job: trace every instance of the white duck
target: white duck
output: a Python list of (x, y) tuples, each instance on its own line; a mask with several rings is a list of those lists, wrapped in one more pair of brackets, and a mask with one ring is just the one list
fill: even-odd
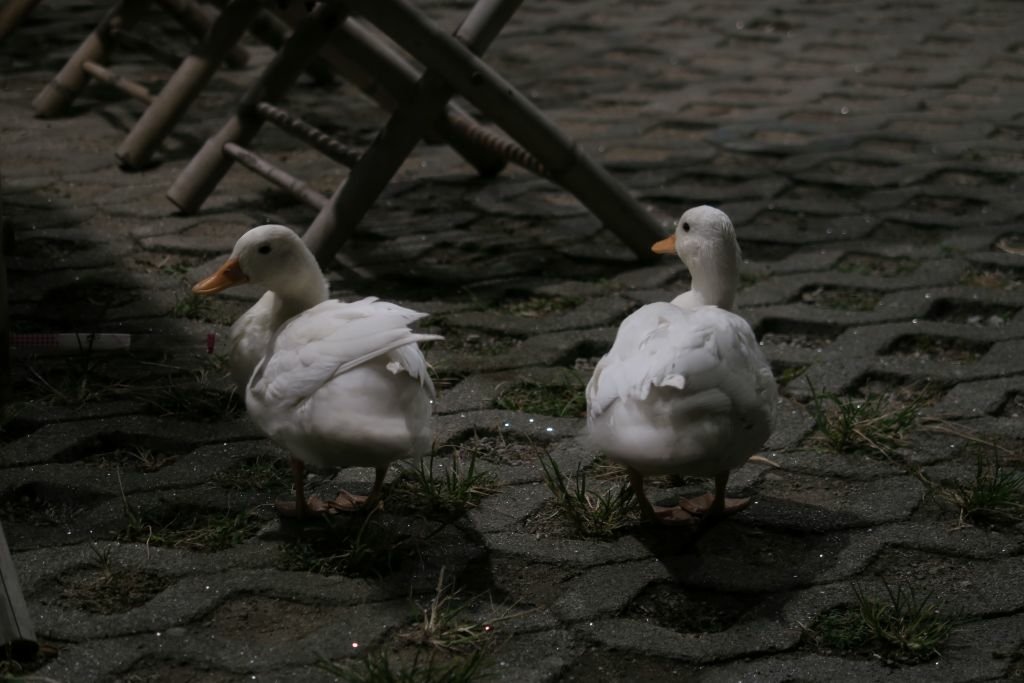
[[(658, 254), (677, 253), (692, 275), (692, 288), (669, 302), (647, 304), (623, 320), (611, 350), (600, 360), (587, 387), (588, 430), (594, 444), (611, 459), (627, 466), (631, 484), (646, 519), (689, 523), (695, 514), (714, 518), (746, 508), (750, 499), (725, 499), (729, 471), (740, 466), (765, 443), (773, 428), (777, 389), (769, 366), (747, 321), (732, 312), (739, 278), (740, 250), (728, 215), (707, 205), (688, 209), (678, 221), (674, 234), (651, 247)], [(715, 492), (665, 508), (653, 506), (643, 492), (643, 476), (666, 474), (715, 477)]]
[[(397, 459), (421, 456), (431, 448), (430, 421), (434, 391), (418, 341), (441, 340), (441, 336), (413, 333), (407, 326), (426, 315), (370, 297), (350, 304), (328, 299), (328, 285), (313, 255), (294, 231), (281, 225), (264, 225), (249, 230), (237, 242), (230, 257), (216, 273), (193, 286), (194, 293), (209, 294), (250, 281), (270, 290), (235, 322), (230, 332), (229, 349), (231, 373), (244, 389), (249, 415), (270, 438), (289, 451), (294, 476), (295, 504), (277, 502), (279, 512), (302, 516), (309, 510), (348, 509), (377, 503), (389, 464)], [(365, 498), (341, 492), (336, 500), (326, 504), (315, 497), (306, 500), (304, 493), (304, 463), (332, 467), (367, 466), (377, 469), (371, 494)]]

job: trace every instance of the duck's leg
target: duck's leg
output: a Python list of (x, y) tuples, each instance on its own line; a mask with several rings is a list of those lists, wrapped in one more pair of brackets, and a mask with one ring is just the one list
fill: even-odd
[(627, 468), (629, 476), (630, 485), (637, 498), (641, 513), (645, 520), (667, 524), (689, 524), (693, 522), (693, 516), (686, 510), (678, 506), (669, 507), (655, 506), (651, 503), (644, 492), (643, 475), (631, 468)]
[(331, 509), (344, 512), (352, 512), (360, 510), (372, 510), (380, 502), (384, 480), (389, 466), (377, 467), (374, 483), (369, 496), (356, 495), (344, 490), (339, 491), (337, 498), (327, 504)]
[(740, 512), (748, 507), (751, 502), (751, 498), (726, 498), (726, 489), (730, 473), (726, 471), (715, 476), (715, 494), (707, 493), (695, 498), (687, 499), (680, 499), (679, 506), (691, 514), (705, 517), (707, 519), (715, 519)]
[(293, 475), (293, 486), (295, 494), (295, 499), (293, 503), (284, 501), (275, 501), (274, 506), (280, 515), (288, 517), (303, 518), (311, 512), (323, 512), (324, 504), (319, 498), (313, 497), (307, 502), (304, 491), (305, 471), (303, 462), (297, 458), (290, 456), (289, 461)]
[(364, 502), (364, 506), (367, 510), (371, 510), (377, 507), (381, 500), (382, 496), (384, 482), (388, 469), (388, 465), (376, 468), (375, 482), (369, 495)]
[(656, 514), (653, 506), (647, 498), (644, 492), (643, 485), (643, 476), (638, 472), (628, 467), (629, 482), (634, 494), (636, 497), (643, 517), (649, 521), (656, 521)]

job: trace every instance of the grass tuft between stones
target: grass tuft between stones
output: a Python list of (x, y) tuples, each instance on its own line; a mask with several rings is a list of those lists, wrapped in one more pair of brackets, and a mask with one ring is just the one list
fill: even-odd
[(149, 413), (160, 416), (207, 422), (213, 422), (237, 417), (244, 412), (243, 400), (234, 389), (218, 388), (212, 377), (222, 369), (216, 367), (190, 368), (152, 364), (156, 371), (150, 376), (135, 377), (130, 383), (117, 378), (116, 368), (108, 368), (106, 372), (101, 370), (100, 363), (86, 352), (80, 356), (67, 360), (63, 373), (53, 368), (45, 372), (29, 367), (32, 397), (46, 404), (76, 408), (105, 401), (118, 400), (134, 401), (144, 405)]
[(189, 291), (182, 294), (176, 295), (175, 303), (171, 311), (172, 317), (195, 320), (210, 321), (209, 316), (212, 307), (212, 302), (209, 297), (201, 295)]
[(402, 661), (401, 657), (391, 657), (384, 650), (377, 650), (356, 661), (342, 664), (321, 660), (318, 665), (321, 669), (338, 677), (346, 683), (471, 683), (484, 677), (487, 658), (483, 651), (478, 650), (468, 655), (454, 657), (433, 652), (425, 655), (418, 650), (410, 660)]
[(444, 568), (441, 569), (434, 594), (428, 603), (421, 608), (422, 618), (417, 624), (399, 633), (399, 637), (406, 642), (450, 652), (466, 655), (486, 647), (495, 634), (494, 624), (517, 616), (509, 611), (485, 622), (471, 617), (468, 613), (469, 603), (462, 599), (459, 590), (445, 580)]
[(303, 571), (327, 576), (336, 575), (371, 577), (381, 577), (396, 569), (411, 550), (409, 536), (401, 534), (391, 527), (381, 523), (371, 513), (365, 516), (347, 516), (336, 520), (330, 517), (323, 518), (324, 527), (314, 529), (304, 529), (302, 535), (286, 542), (281, 546), (277, 564), (280, 569), (291, 571)]
[(238, 491), (265, 490), (282, 488), (290, 485), (292, 477), (288, 463), (285, 459), (271, 454), (261, 454), (255, 456), (244, 458), (214, 475), (213, 481), (222, 487)]
[(817, 435), (831, 450), (841, 453), (863, 451), (873, 451), (887, 457), (903, 443), (905, 433), (917, 425), (919, 410), (925, 399), (918, 397), (903, 402), (888, 394), (869, 394), (865, 397), (836, 395), (832, 393), (818, 392), (808, 379), (807, 383), (811, 394), (810, 409)]
[(52, 602), (96, 614), (112, 614), (124, 612), (144, 604), (172, 583), (167, 577), (119, 566), (111, 560), (111, 546), (102, 551), (92, 546), (95, 557), (94, 562), (62, 575), (57, 580), (60, 591)]
[(941, 603), (932, 600), (931, 594), (920, 596), (908, 587), (894, 586), (884, 583), (885, 597), (878, 598), (866, 595), (859, 587), (853, 586), (856, 604), (839, 606), (823, 613), (805, 633), (811, 643), (821, 649), (879, 657), (894, 663), (913, 664), (940, 656), (940, 649), (952, 632), (957, 619), (943, 613)]
[(586, 413), (586, 399), (584, 391), (585, 386), (581, 376), (570, 370), (567, 374), (567, 381), (561, 383), (547, 384), (531, 381), (520, 381), (500, 386), (495, 402), (495, 406), (506, 410), (559, 417), (583, 417)]
[(944, 482), (939, 488), (940, 495), (959, 509), (960, 518), (963, 523), (992, 522), (1015, 523), (1024, 520), (1024, 472), (1005, 469), (996, 454), (986, 457), (979, 454), (973, 478), (963, 481)]
[(586, 472), (579, 466), (571, 477), (563, 474), (554, 459), (546, 455), (540, 459), (546, 484), (553, 497), (553, 502), (560, 514), (583, 536), (605, 538), (613, 536), (623, 528), (632, 525), (635, 520), (634, 513), (637, 507), (636, 497), (626, 481), (598, 490), (588, 488)]
[(402, 473), (392, 486), (392, 490), (399, 500), (413, 506), (444, 513), (457, 514), (476, 506), (482, 498), (497, 491), (499, 481), (492, 473), (478, 469), (476, 453), (472, 452), (466, 458), (456, 451), (449, 457), (439, 457), (434, 453), (412, 465), (404, 467)]
[(178, 509), (156, 514), (138, 510), (125, 503), (126, 526), (117, 539), (126, 542), (139, 542), (150, 545), (190, 550), (200, 552), (216, 552), (238, 545), (255, 534), (263, 524), (253, 512), (207, 511), (196, 509)]
[(550, 296), (531, 296), (524, 299), (517, 299), (506, 304), (500, 309), (515, 316), (531, 318), (543, 317), (568, 310), (574, 308), (580, 304), (580, 300), (572, 297)]

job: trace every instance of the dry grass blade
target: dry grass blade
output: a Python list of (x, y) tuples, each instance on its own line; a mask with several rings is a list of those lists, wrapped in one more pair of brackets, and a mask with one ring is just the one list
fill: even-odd
[(498, 615), (485, 621), (469, 618), (467, 612), (469, 603), (459, 600), (459, 592), (445, 582), (445, 572), (443, 567), (438, 579), (434, 595), (430, 601), (422, 610), (422, 620), (413, 628), (400, 634), (404, 640), (420, 645), (427, 645), (442, 650), (464, 654), (480, 649), (487, 640), (495, 635), (495, 624), (521, 615), (509, 609)]
[(1004, 455), (1013, 455), (1015, 451), (995, 442), (981, 437), (971, 430), (965, 427), (941, 418), (931, 417), (926, 417), (921, 420), (924, 429), (935, 432), (947, 434), (969, 441), (1001, 451)]
[(898, 401), (893, 396), (876, 394), (863, 397), (840, 396), (832, 393), (818, 392), (808, 379), (811, 396), (810, 410), (819, 436), (834, 452), (875, 451), (887, 457), (903, 443), (905, 433), (917, 424), (919, 410), (925, 399), (917, 397), (905, 403)]

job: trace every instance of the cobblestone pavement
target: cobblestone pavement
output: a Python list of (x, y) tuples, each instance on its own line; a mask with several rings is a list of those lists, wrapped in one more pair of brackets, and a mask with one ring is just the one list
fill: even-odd
[[(633, 520), (599, 538), (578, 530), (551, 501), (542, 462), (570, 477), (581, 467), (594, 491), (612, 490), (622, 479), (582, 441), (581, 388), (623, 316), (643, 303), (670, 298), (688, 286), (685, 270), (672, 259), (641, 264), (565, 192), (518, 169), (484, 181), (444, 146), (420, 146), (330, 273), (338, 297), (377, 295), (432, 313), (422, 327), (447, 337), (427, 350), (438, 379), (437, 454), (427, 472), (472, 460), (497, 480), (468, 513), (428, 506), (396, 468), (384, 511), (299, 529), (282, 526), (267, 504), (290, 491), (283, 455), (250, 424), (204, 339), (219, 332), (259, 294), (243, 289), (206, 304), (189, 297), (188, 286), (219, 263), (242, 231), (260, 222), (308, 225), (313, 212), (241, 169), (232, 170), (197, 216), (177, 215), (163, 194), (201, 141), (215, 130), (269, 51), (254, 45), (251, 67), (220, 72), (147, 171), (119, 171), (112, 153), (142, 108), (107, 87), (91, 86), (66, 118), (35, 120), (29, 104), (101, 12), (90, 1), (52, 0), (0, 47), (0, 127), (4, 204), (17, 244), (9, 263), (15, 331), (132, 332), (133, 351), (30, 358), (18, 361), (17, 402), (0, 430), (0, 511), (45, 652), (34, 674), (59, 681), (328, 681), (361, 671), (359, 662), (466, 667), (477, 650), (493, 680), (982, 681), (1024, 678), (1024, 528), (1020, 521), (1024, 395), (1024, 258), (996, 248), (998, 240), (1024, 240), (1024, 5), (1008, 0), (822, 2), (803, 0), (525, 2), (488, 58), (642, 200), (672, 215), (700, 202), (721, 206), (735, 222), (746, 257), (740, 301), (783, 385), (779, 425), (763, 456), (735, 473), (730, 488), (755, 500), (748, 510), (702, 535), (647, 529)], [(303, 85), (290, 98), (294, 109), (349, 141), (368, 144), (384, 115), (349, 87)], [(885, 587), (901, 598), (899, 607), (953, 626), (950, 636), (896, 648), (863, 635), (858, 606), (892, 606)], [(263, 131), (257, 149), (329, 194), (344, 172), (274, 130)], [(867, 405), (840, 453), (814, 427), (814, 407), (832, 415)], [(170, 71), (139, 52), (118, 59), (127, 74), (156, 86)], [(317, 490), (367, 489), (366, 471), (314, 474)], [(156, 19), (138, 29), (150, 44), (174, 46), (182, 37)], [(654, 480), (658, 499), (701, 489), (707, 482)], [(467, 3), (430, 3), (429, 10), (452, 26)], [(842, 427), (833, 419), (826, 431), (841, 443)], [(441, 616), (422, 628), (432, 600)]]

